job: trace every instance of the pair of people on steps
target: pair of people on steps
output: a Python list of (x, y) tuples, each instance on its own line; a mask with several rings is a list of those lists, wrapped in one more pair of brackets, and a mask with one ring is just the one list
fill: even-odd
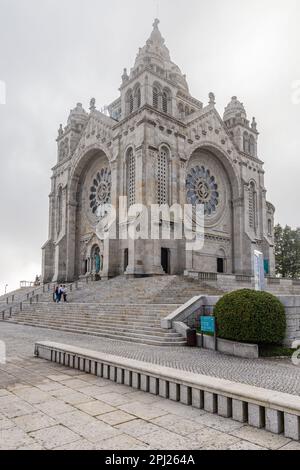
[(67, 289), (65, 285), (61, 285), (55, 287), (53, 295), (53, 301), (57, 303), (60, 303), (63, 297), (63, 301), (66, 302), (67, 302)]

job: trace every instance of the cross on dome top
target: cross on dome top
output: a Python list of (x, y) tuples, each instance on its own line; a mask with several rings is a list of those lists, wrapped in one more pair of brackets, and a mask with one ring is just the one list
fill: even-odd
[(165, 41), (161, 34), (161, 33), (158, 26), (160, 24), (160, 20), (157, 18), (156, 17), (152, 26), (153, 26), (153, 30), (149, 39), (148, 42), (151, 41), (160, 45), (164, 45)]
[(159, 18), (155, 18), (153, 24), (153, 29), (150, 36), (143, 47), (139, 48), (138, 54), (137, 54), (134, 66), (131, 70), (128, 77), (123, 74), (122, 79), (123, 84), (129, 79), (133, 78), (136, 71), (140, 71), (146, 67), (158, 74), (163, 78), (167, 78), (178, 85), (181, 88), (188, 92), (188, 87), (185, 76), (182, 73), (179, 67), (171, 61), (170, 53), (165, 43), (165, 41), (158, 26), (160, 22)]
[(154, 21), (153, 25), (153, 29), (154, 28), (158, 29), (158, 24), (159, 26), (160, 21), (157, 17)]

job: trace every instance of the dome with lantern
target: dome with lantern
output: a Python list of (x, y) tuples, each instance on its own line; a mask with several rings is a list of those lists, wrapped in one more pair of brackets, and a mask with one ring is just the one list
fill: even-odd
[(244, 105), (238, 100), (236, 96), (233, 96), (230, 102), (225, 109), (224, 116), (223, 118), (225, 122), (231, 119), (238, 118), (247, 119), (247, 116)]
[(68, 120), (68, 125), (74, 125), (72, 124), (82, 123), (82, 124), (86, 121), (88, 114), (84, 109), (82, 104), (81, 103), (77, 103), (76, 107), (70, 111), (70, 114)]
[(153, 69), (164, 77), (175, 83), (178, 87), (188, 92), (188, 86), (185, 75), (183, 75), (179, 67), (171, 61), (169, 49), (166, 47), (164, 38), (162, 36), (158, 26), (159, 24), (159, 20), (155, 19), (152, 32), (144, 47), (140, 48), (136, 58), (134, 67), (131, 72), (131, 75), (146, 67)]

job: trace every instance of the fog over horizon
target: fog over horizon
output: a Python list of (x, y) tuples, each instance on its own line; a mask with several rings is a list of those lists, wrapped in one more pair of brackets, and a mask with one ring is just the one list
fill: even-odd
[(259, 158), (265, 162), (267, 198), (276, 208), (275, 221), (283, 225), (300, 226), (298, 205), (300, 198), (300, 66), (299, 54), (300, 38), (300, 0), (253, 0), (249, 2), (238, 0), (212, 0), (208, 3), (201, 0), (130, 0), (126, 1), (118, 0), (0, 0), (0, 81), (6, 84), (6, 104), (0, 104), (0, 154), (1, 160), (0, 183), (0, 296), (4, 293), (5, 284), (11, 290), (18, 287), (21, 280), (32, 281), (36, 274), (41, 274), (41, 246), (47, 241), (48, 227), (48, 197), (50, 190), (51, 168), (55, 165), (57, 157), (56, 141), (59, 124), (65, 125), (70, 111), (80, 101), (88, 111), (90, 99), (95, 96), (97, 109), (109, 104), (118, 97), (123, 69), (132, 67), (139, 48), (143, 46), (150, 35), (159, 4), (160, 29), (173, 60), (187, 77), (191, 94), (207, 105), (209, 92), (215, 92), (217, 109), (222, 117), (224, 109), (234, 94), (243, 102), (249, 119), (255, 115), (260, 133), (258, 152)]

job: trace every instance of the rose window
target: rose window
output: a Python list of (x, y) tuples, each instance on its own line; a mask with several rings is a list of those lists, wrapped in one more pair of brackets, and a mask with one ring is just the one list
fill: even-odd
[(188, 203), (194, 206), (197, 204), (204, 204), (204, 211), (205, 215), (212, 215), (217, 209), (219, 202), (219, 198), (218, 185), (216, 182), (215, 177), (211, 175), (210, 170), (206, 169), (202, 166), (196, 166), (190, 170), (186, 180), (187, 188), (187, 195)]
[(110, 203), (111, 195), (111, 171), (107, 168), (98, 172), (94, 180), (90, 189), (90, 207), (93, 214), (96, 214), (98, 208), (103, 205)]

